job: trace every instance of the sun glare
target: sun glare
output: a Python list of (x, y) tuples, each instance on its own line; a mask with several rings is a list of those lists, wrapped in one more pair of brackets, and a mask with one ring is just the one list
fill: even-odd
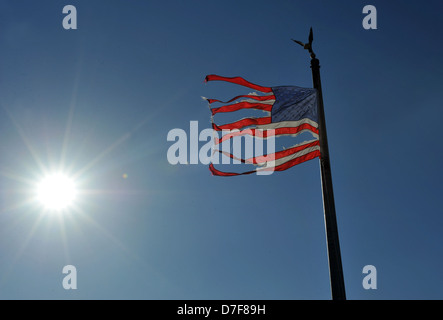
[(37, 198), (39, 202), (43, 205), (45, 209), (53, 211), (61, 211), (70, 207), (73, 203), (76, 197), (76, 189), (74, 181), (67, 176), (58, 172), (57, 174), (53, 174), (46, 177), (40, 182), (37, 188)]

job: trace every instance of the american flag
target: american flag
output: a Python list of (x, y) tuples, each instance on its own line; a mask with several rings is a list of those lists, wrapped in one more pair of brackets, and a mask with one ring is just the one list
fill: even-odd
[[(215, 146), (236, 136), (247, 135), (265, 139), (272, 136), (276, 137), (286, 135), (295, 136), (307, 131), (311, 133), (315, 139), (301, 143), (265, 156), (258, 156), (246, 159), (239, 159), (230, 154), (217, 150), (228, 156), (246, 163), (257, 165), (257, 169), (241, 173), (225, 172), (216, 169), (212, 163), (208, 166), (213, 175), (222, 176), (232, 176), (250, 174), (264, 170), (269, 171), (282, 171), (296, 165), (315, 158), (320, 157), (320, 151), (318, 127), (317, 93), (316, 89), (293, 86), (264, 87), (252, 83), (240, 77), (224, 77), (216, 75), (207, 75), (204, 82), (215, 81), (225, 81), (253, 89), (262, 93), (251, 93), (237, 96), (227, 101), (222, 101), (214, 99), (206, 99), (209, 103), (212, 114), (211, 119), (213, 130), (229, 132), (215, 139)], [(234, 112), (243, 109), (256, 109), (265, 111), (267, 115), (263, 117), (253, 117), (243, 118), (235, 122), (219, 125), (214, 122), (214, 116), (219, 113)], [(216, 103), (229, 104), (218, 107), (212, 107)]]

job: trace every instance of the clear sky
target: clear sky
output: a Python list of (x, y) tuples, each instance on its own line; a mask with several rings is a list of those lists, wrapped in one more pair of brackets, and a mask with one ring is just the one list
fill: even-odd
[[(201, 96), (224, 99), (244, 91), (235, 85), (203, 82), (205, 75), (241, 76), (263, 86), (294, 85), (312, 87), (309, 55), (289, 39), (307, 40), (310, 26), (314, 28), (314, 49), (320, 62), (342, 261), (348, 299), (443, 299), (442, 213), (442, 93), (443, 60), (441, 1), (147, 1), (30, 1), (0, 0), (0, 299), (330, 299), (330, 292), (319, 164), (317, 159), (268, 176), (212, 177), (206, 164), (172, 165), (167, 161), (168, 132), (177, 127), (189, 133), (190, 121), (198, 121), (200, 130), (210, 127), (210, 113)], [(64, 214), (50, 214), (32, 199), (38, 182), (46, 174), (59, 170), (76, 178), (79, 190), (75, 205)], [(77, 30), (64, 30), (62, 8), (66, 3), (77, 7)], [(377, 30), (364, 30), (362, 8), (369, 3), (377, 8)], [(377, 267), (377, 290), (365, 290), (362, 285), (364, 265)], [(77, 270), (77, 290), (63, 289), (63, 266), (72, 264)]]

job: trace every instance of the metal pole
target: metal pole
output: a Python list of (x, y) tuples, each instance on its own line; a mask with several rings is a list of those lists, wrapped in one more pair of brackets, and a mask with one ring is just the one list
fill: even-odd
[(319, 131), (320, 152), (321, 154), (320, 161), (324, 211), (325, 226), (326, 232), (328, 252), (329, 266), (332, 296), (332, 300), (345, 300), (346, 298), (344, 281), (341, 258), (338, 231), (336, 217), (331, 171), (325, 119), (321, 85), (319, 60), (314, 56), (311, 60), (311, 64), (314, 88), (318, 91), (317, 101), (318, 105)]
[(313, 83), (314, 88), (317, 89), (318, 117), (319, 132), (321, 177), (322, 185), (325, 227), (327, 243), (332, 300), (346, 300), (346, 296), (342, 266), (336, 215), (333, 190), (328, 144), (325, 120), (320, 74), (320, 66), (319, 61), (312, 50), (313, 33), (311, 28), (308, 45), (295, 40), (294, 41), (304, 46), (304, 48), (309, 50), (311, 57), (311, 64)]

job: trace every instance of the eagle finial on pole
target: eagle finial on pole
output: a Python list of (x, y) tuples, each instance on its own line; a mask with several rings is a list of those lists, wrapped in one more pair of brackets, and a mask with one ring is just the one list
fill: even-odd
[(311, 58), (315, 58), (315, 54), (312, 49), (313, 35), (313, 31), (311, 26), (310, 31), (309, 37), (308, 39), (308, 43), (306, 43), (306, 44), (300, 41), (292, 39), (294, 42), (300, 45), (305, 49), (308, 50), (311, 56)]

